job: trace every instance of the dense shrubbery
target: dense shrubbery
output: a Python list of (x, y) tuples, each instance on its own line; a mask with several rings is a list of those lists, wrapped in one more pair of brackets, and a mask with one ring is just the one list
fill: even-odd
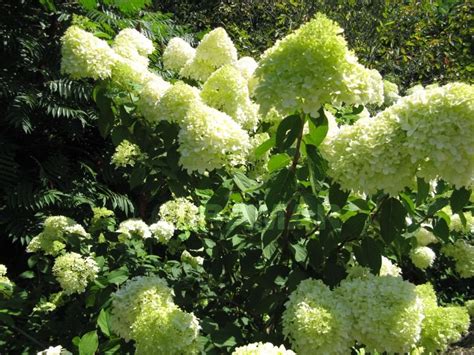
[[(186, 353), (284, 354), (405, 352), (426, 353), (443, 350), (466, 334), (472, 309), (470, 279), (474, 273), (472, 236), (474, 225), (472, 192), (474, 161), (473, 86), (461, 83), (416, 87), (400, 98), (397, 88), (374, 70), (366, 69), (349, 49), (340, 27), (321, 13), (266, 51), (261, 58), (241, 57), (223, 27), (208, 32), (195, 48), (183, 39), (175, 38), (154, 50), (165, 38), (152, 35), (169, 33), (174, 26), (158, 15), (144, 14), (138, 22), (113, 17), (117, 27), (95, 22), (89, 17), (74, 17), (61, 40), (61, 71), (76, 80), (93, 83), (92, 97), (98, 109), (98, 117), (90, 122), (116, 150), (106, 148), (100, 154), (137, 203), (137, 217), (127, 219), (121, 211), (106, 201), (89, 201), (81, 211), (39, 208), (42, 231), (28, 243), (28, 270), (17, 277), (4, 267), (0, 267), (0, 341), (6, 353), (33, 352), (59, 345), (80, 354), (133, 352), (173, 354)], [(7, 341), (19, 333), (22, 341)]]

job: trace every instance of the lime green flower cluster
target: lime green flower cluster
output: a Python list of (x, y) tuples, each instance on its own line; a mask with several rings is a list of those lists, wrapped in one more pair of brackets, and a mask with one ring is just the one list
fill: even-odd
[(163, 117), (163, 113), (159, 111), (158, 104), (161, 98), (164, 94), (171, 86), (171, 84), (160, 77), (156, 75), (154, 77), (146, 82), (140, 92), (140, 96), (137, 105), (139, 110), (147, 121), (151, 123), (155, 123), (167, 117)]
[(382, 256), (382, 260), (381, 267), (379, 272), (379, 276), (395, 276), (393, 277), (401, 276), (402, 272), (400, 268), (391, 261), (391, 260), (384, 256)]
[(181, 258), (181, 262), (189, 264), (191, 267), (196, 268), (201, 265), (203, 265), (204, 259), (203, 257), (198, 256), (194, 256), (191, 254), (186, 250), (184, 250), (181, 255), (180, 260)]
[(340, 286), (334, 291), (338, 298), (350, 309), (351, 315), (349, 321), (352, 325), (351, 336), (360, 343), (365, 345), (371, 351), (398, 353), (409, 352), (416, 344), (419, 339), (421, 330), (421, 324), (423, 317), (423, 309), (422, 304), (415, 291), (415, 286), (399, 277), (367, 275), (364, 279), (357, 278), (342, 281)]
[(241, 74), (247, 81), (250, 79), (258, 66), (258, 63), (251, 57), (249, 57), (245, 56), (247, 57), (242, 57), (236, 62), (232, 64)]
[(146, 158), (146, 154), (142, 153), (138, 145), (132, 143), (127, 140), (123, 140), (116, 148), (115, 152), (112, 157), (112, 163), (117, 167), (125, 167), (129, 165), (133, 167), (137, 161)]
[(457, 306), (439, 307), (437, 303), (436, 295), (433, 288), (430, 284), (416, 286), (416, 291), (423, 303), (425, 318), (423, 319), (421, 337), (419, 344), (423, 348), (426, 353), (434, 353), (447, 350), (448, 345), (461, 339), (463, 334), (468, 331), (470, 320), (468, 312), (466, 308)]
[(474, 317), (474, 300), (469, 300), (465, 302), (465, 306), (468, 312), (471, 317)]
[(223, 28), (216, 28), (205, 35), (197, 47), (195, 54), (185, 65), (180, 72), (181, 76), (204, 82), (213, 72), (222, 66), (237, 61), (237, 51), (231, 39)]
[(159, 213), (159, 217), (164, 221), (173, 224), (177, 230), (196, 230), (205, 222), (200, 214), (199, 208), (186, 198), (180, 197), (166, 202), (160, 206)]
[(153, 353), (164, 354), (198, 354), (201, 348), (197, 340), (199, 335), (200, 325), (194, 314), (182, 311), (173, 301), (173, 292), (167, 285), (166, 281), (156, 276), (148, 276), (146, 277), (136, 277), (130, 280), (116, 292), (112, 296), (112, 309), (110, 321), (111, 329), (118, 335), (128, 341), (133, 339), (135, 341), (137, 354), (149, 354)]
[(160, 243), (164, 244), (164, 245), (168, 244), (169, 240), (173, 237), (175, 230), (174, 224), (171, 223), (163, 220), (161, 220), (149, 226), (149, 229), (153, 235), (158, 241)]
[(474, 276), (474, 245), (470, 244), (464, 240), (458, 239), (454, 244), (450, 244), (446, 245), (442, 248), (442, 253), (447, 256), (454, 259), (455, 263), (455, 268), (458, 274), (463, 278), (469, 278)]
[(358, 63), (354, 54), (347, 49), (347, 44), (342, 35), (343, 30), (335, 23), (322, 14), (318, 13), (315, 18), (278, 42), (264, 53), (254, 74), (257, 80), (254, 93), (257, 101), (261, 106), (261, 110), (264, 114), (274, 107), (285, 116), (298, 111), (303, 111), (317, 117), (317, 113), (321, 106), (330, 103), (339, 107), (342, 103), (351, 104), (383, 103), (383, 83), (380, 74), (374, 70), (368, 70)]
[(411, 250), (410, 255), (411, 260), (414, 265), (418, 268), (423, 270), (427, 268), (432, 266), (436, 258), (436, 254), (435, 253), (431, 248), (424, 246), (419, 246)]
[(83, 30), (76, 26), (70, 26), (61, 39), (62, 45), (61, 71), (68, 74), (75, 79), (85, 78), (102, 79), (110, 77), (112, 73), (112, 68), (115, 62), (116, 57), (114, 52), (106, 42)]
[(72, 353), (67, 350), (60, 345), (55, 347), (51, 346), (47, 349), (44, 350), (37, 353), (37, 355), (72, 355)]
[(393, 104), (400, 98), (398, 86), (394, 83), (391, 82), (387, 80), (383, 80), (384, 97), (384, 101), (383, 103), (385, 106), (389, 106)]
[(288, 350), (282, 345), (278, 347), (268, 342), (265, 343), (259, 342), (253, 343), (235, 348), (231, 355), (296, 355), (292, 350)]
[(441, 210), (448, 215), (450, 219), (449, 228), (452, 231), (457, 232), (463, 234), (468, 234), (474, 231), (474, 217), (472, 213), (468, 211), (463, 213), (465, 224), (458, 213), (453, 214), (450, 206), (446, 206)]
[(430, 244), (434, 244), (438, 242), (438, 240), (434, 234), (432, 232), (427, 229), (422, 227), (423, 228), (420, 228), (416, 231), (415, 236), (417, 243), (420, 246), (426, 246)]
[(165, 92), (157, 104), (157, 110), (156, 114), (158, 120), (165, 120), (174, 123), (183, 124), (185, 120), (188, 110), (193, 106), (201, 102), (200, 95), (200, 90), (185, 83), (180, 81), (178, 81)]
[(5, 265), (1, 264), (0, 265), (0, 295), (8, 297), (10, 297), (12, 293), (13, 284), (10, 279), (6, 276), (7, 274), (7, 269)]
[(206, 171), (210, 171), (221, 168), (230, 168), (237, 165), (245, 163), (247, 154), (249, 147), (249, 135), (230, 117), (224, 113), (213, 108), (202, 104), (195, 104), (189, 109), (178, 136), (180, 145), (178, 149), (181, 155), (179, 162), (188, 172), (197, 171), (202, 174)]
[(258, 112), (258, 105), (251, 102), (247, 85), (247, 81), (238, 69), (229, 64), (222, 67), (215, 71), (207, 80), (204, 84), (201, 93), (201, 97), (206, 104), (223, 112), (229, 115), (246, 130), (253, 131), (257, 124), (259, 119)]
[(153, 237), (149, 227), (146, 223), (139, 219), (128, 219), (128, 220), (121, 222), (117, 231), (120, 235), (119, 238), (124, 240), (134, 238), (132, 237), (137, 237), (140, 239), (147, 239)]
[(44, 222), (44, 226), (43, 231), (31, 240), (27, 247), (27, 252), (35, 252), (42, 251), (47, 255), (57, 256), (66, 246), (68, 236), (75, 235), (82, 239), (91, 237), (84, 229), (82, 226), (70, 218), (63, 216), (49, 216)]
[(122, 57), (138, 62), (145, 67), (148, 67), (149, 62), (147, 57), (154, 51), (154, 47), (152, 41), (147, 38), (142, 34), (136, 30), (131, 28), (127, 28), (120, 31), (115, 38), (114, 42), (112, 47), (116, 54)]
[(413, 186), (415, 174), (431, 181), (438, 177), (458, 187), (472, 185), (474, 173), (474, 152), (472, 148), (472, 137), (474, 137), (474, 86), (461, 83), (452, 83), (444, 86), (416, 90), (412, 95), (401, 98), (396, 104), (386, 109), (373, 118), (362, 118), (353, 125), (341, 127), (338, 134), (325, 140), (322, 146), (322, 151), (329, 164), (329, 174), (345, 188), (372, 194), (380, 190), (395, 195), (407, 186)]
[(182, 39), (178, 37), (173, 37), (168, 43), (163, 53), (163, 57), (162, 58), (164, 67), (169, 70), (173, 71), (178, 72), (183, 68), (188, 61), (190, 62), (194, 58), (196, 51), (189, 43)]
[(298, 354), (345, 354), (349, 352), (353, 342), (350, 333), (351, 325), (349, 320), (350, 316), (350, 310), (343, 303), (338, 300), (330, 289), (319, 280), (313, 280), (309, 279), (301, 282), (295, 291), (291, 294), (289, 299), (285, 305), (286, 309), (283, 314), (283, 333), (285, 337), (289, 339), (293, 347)]
[(97, 276), (99, 269), (98, 265), (92, 257), (83, 257), (79, 254), (73, 252), (67, 253), (56, 258), (54, 265), (52, 269), (53, 274), (63, 289), (65, 294), (83, 293), (87, 287), (88, 283), (93, 281)]

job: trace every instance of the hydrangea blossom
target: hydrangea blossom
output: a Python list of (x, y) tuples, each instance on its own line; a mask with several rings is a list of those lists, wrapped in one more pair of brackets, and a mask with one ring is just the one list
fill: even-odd
[(157, 276), (138, 276), (129, 280), (117, 291), (112, 296), (112, 308), (110, 320), (111, 330), (115, 333), (127, 341), (131, 340), (131, 328), (141, 310), (147, 309), (151, 301), (156, 308), (159, 305), (166, 306), (173, 303), (173, 291), (168, 286), (165, 280)]
[(186, 198), (181, 197), (168, 201), (160, 206), (159, 213), (160, 218), (165, 221), (174, 225), (176, 229), (180, 230), (197, 229), (202, 222), (202, 220), (199, 212), (199, 208)]
[(0, 295), (3, 295), (9, 297), (11, 294), (13, 284), (10, 279), (6, 276), (7, 272), (7, 269), (5, 265), (1, 264), (0, 265)]
[(179, 162), (188, 172), (197, 171), (200, 173), (226, 167), (231, 167), (245, 163), (245, 159), (249, 146), (249, 135), (230, 117), (224, 113), (203, 104), (194, 104), (188, 111), (185, 119), (178, 136), (180, 145), (178, 149), (181, 155)]
[(253, 58), (249, 57), (241, 57), (241, 58), (232, 64), (241, 74), (247, 81), (251, 78), (254, 72), (258, 66), (258, 64)]
[(285, 304), (286, 309), (283, 314), (283, 333), (285, 337), (289, 339), (293, 347), (298, 354), (344, 354), (349, 353), (353, 340), (350, 336), (350, 330), (351, 326), (349, 322), (350, 311), (343, 303), (339, 302), (329, 288), (320, 281), (308, 279), (301, 282)]
[(446, 206), (441, 210), (448, 215), (450, 219), (449, 228), (451, 230), (463, 234), (467, 234), (474, 231), (474, 217), (471, 212), (468, 211), (463, 213), (465, 224), (458, 213), (453, 214), (450, 206)]
[(89, 282), (93, 281), (97, 276), (99, 269), (98, 265), (92, 257), (83, 257), (79, 254), (72, 252), (71, 253), (67, 253), (56, 258), (52, 271), (54, 275), (64, 291), (64, 293), (68, 295), (76, 293), (83, 293), (85, 290)]
[(465, 308), (466, 308), (468, 312), (471, 317), (474, 317), (474, 300), (469, 300), (465, 302)]
[(173, 37), (168, 43), (164, 51), (162, 56), (163, 64), (166, 69), (178, 72), (183, 68), (188, 61), (190, 62), (194, 58), (196, 50), (192, 48), (190, 44), (184, 40), (178, 37)]
[(144, 86), (147, 82), (154, 79), (157, 76), (148, 70), (147, 63), (142, 61), (120, 56), (117, 55), (114, 65), (112, 69), (112, 78), (114, 83), (121, 86), (128, 87)]
[(317, 112), (323, 104), (330, 103), (337, 105), (344, 103), (349, 104), (363, 104), (383, 101), (383, 83), (380, 74), (374, 70), (368, 70), (358, 63), (355, 55), (348, 50), (346, 41), (341, 35), (343, 30), (335, 23), (322, 14), (317, 14), (315, 18), (278, 42), (264, 53), (254, 74), (257, 79), (254, 93), (263, 113), (267, 113), (273, 107), (286, 116), (297, 111), (303, 111), (317, 116)]
[(398, 86), (394, 83), (391, 82), (387, 80), (383, 80), (384, 98), (384, 102), (383, 102), (385, 106), (389, 106), (393, 104), (400, 98)]
[(410, 351), (416, 344), (420, 338), (421, 324), (423, 317), (423, 305), (415, 291), (415, 286), (399, 277), (369, 275), (364, 278), (347, 279), (342, 281), (340, 286), (335, 291), (338, 297), (344, 301), (351, 311), (352, 333), (355, 339), (360, 343), (365, 345), (369, 351), (406, 353)]
[(415, 248), (410, 252), (410, 256), (411, 260), (416, 267), (423, 270), (427, 268), (432, 266), (436, 257), (436, 255), (432, 249), (428, 247), (424, 246), (419, 246)]
[(400, 268), (391, 262), (392, 261), (384, 256), (382, 256), (382, 260), (381, 267), (379, 273), (380, 276), (392, 276), (396, 277), (401, 276), (402, 273)]
[(102, 79), (110, 77), (112, 72), (112, 68), (116, 60), (116, 56), (114, 52), (106, 42), (96, 37), (92, 34), (81, 29), (77, 26), (70, 26), (61, 39), (62, 44), (61, 71), (68, 74), (75, 79), (85, 78)]
[(204, 259), (203, 257), (198, 256), (194, 256), (190, 254), (187, 250), (184, 250), (181, 255), (181, 261), (188, 264), (194, 268), (197, 268), (199, 265), (203, 265)]
[(60, 345), (55, 347), (51, 346), (47, 349), (44, 350), (37, 353), (37, 355), (72, 355), (72, 353), (67, 350)]
[(432, 232), (425, 228), (421, 228), (416, 231), (415, 236), (418, 245), (421, 246), (426, 246), (433, 243), (437, 243), (438, 241), (436, 237)]
[(141, 151), (138, 145), (132, 143), (127, 140), (123, 140), (116, 148), (111, 160), (113, 164), (117, 167), (125, 167), (129, 165), (133, 167), (137, 161), (144, 157), (144, 155)]
[(156, 74), (153, 78), (147, 81), (141, 90), (139, 100), (137, 106), (139, 111), (141, 112), (145, 119), (151, 123), (154, 123), (158, 121), (162, 118), (158, 110), (158, 104), (160, 99), (163, 95), (171, 86), (171, 84), (163, 79)]
[(173, 224), (166, 221), (159, 221), (149, 226), (149, 228), (154, 237), (161, 243), (166, 245), (168, 242), (172, 237), (175, 231), (175, 228)]
[(70, 218), (63, 216), (49, 216), (44, 222), (43, 231), (31, 240), (27, 247), (27, 252), (35, 252), (42, 251), (47, 255), (57, 256), (66, 246), (67, 238), (68, 235), (76, 235), (82, 238), (88, 238), (90, 235), (85, 231), (83, 227)]
[(297, 355), (291, 350), (287, 350), (282, 344), (278, 347), (268, 342), (265, 343), (259, 342), (253, 343), (235, 348), (231, 355)]
[(258, 106), (251, 102), (247, 85), (247, 81), (238, 70), (231, 65), (225, 65), (213, 73), (204, 84), (201, 93), (201, 97), (206, 104), (210, 106), (226, 113), (230, 116), (245, 129), (253, 131), (258, 121)]
[(148, 276), (146, 277), (136, 277), (130, 280), (116, 292), (112, 296), (112, 308), (110, 322), (112, 330), (127, 341), (132, 339), (136, 342), (136, 354), (163, 353), (177, 353), (194, 354), (200, 352), (200, 345), (197, 341), (200, 328), (199, 322), (193, 314), (182, 311), (173, 301), (173, 291), (167, 286), (166, 281), (156, 276)]
[(229, 64), (237, 60), (237, 51), (231, 39), (223, 28), (216, 28), (204, 36), (198, 46), (197, 45), (195, 56), (187, 62), (180, 72), (181, 76), (204, 82), (215, 70), (226, 64)]
[(154, 49), (152, 41), (151, 41), (142, 34), (134, 29), (128, 28), (120, 31), (116, 36), (112, 47), (116, 54), (117, 54), (123, 58), (134, 61), (144, 67), (148, 67), (149, 62), (148, 59), (148, 55), (152, 53)]
[(454, 244), (450, 244), (446, 245), (442, 248), (442, 253), (447, 256), (453, 258), (455, 262), (455, 268), (457, 272), (461, 277), (465, 278), (469, 278), (474, 276), (474, 245), (472, 245), (463, 240), (457, 240)]
[(200, 91), (196, 88), (181, 82), (177, 82), (169, 88), (163, 95), (157, 104), (157, 109), (155, 113), (156, 120), (165, 120), (169, 122), (174, 122), (180, 124), (184, 122), (188, 110), (194, 105), (201, 102), (200, 95)]
[(474, 113), (474, 86), (460, 83), (453, 83), (444, 86), (417, 90), (411, 95), (402, 98), (394, 105), (381, 112), (374, 118), (362, 118), (353, 125), (341, 127), (338, 134), (325, 140), (321, 146), (323, 154), (329, 163), (329, 174), (345, 188), (370, 194), (383, 190), (393, 195), (413, 184), (415, 175), (431, 180), (438, 177), (458, 187), (471, 186), (474, 174), (474, 152), (472, 148), (472, 137), (474, 137), (474, 122), (471, 118)]
[(152, 235), (148, 226), (146, 223), (139, 219), (128, 219), (128, 220), (121, 222), (117, 231), (122, 238), (129, 239), (135, 237), (135, 236), (139, 238), (144, 239), (151, 238)]

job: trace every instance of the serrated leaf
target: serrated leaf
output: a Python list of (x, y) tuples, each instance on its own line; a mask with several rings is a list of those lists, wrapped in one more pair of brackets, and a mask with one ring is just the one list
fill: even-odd
[(272, 172), (288, 166), (292, 159), (291, 158), (288, 154), (284, 153), (282, 153), (278, 154), (272, 155), (267, 164), (267, 165), (269, 172)]
[(99, 345), (97, 331), (94, 330), (83, 335), (80, 340), (78, 345), (79, 349), (79, 354), (82, 355), (94, 355), (97, 350)]
[(243, 192), (250, 192), (255, 190), (260, 187), (260, 184), (254, 180), (253, 180), (249, 178), (244, 174), (239, 172), (236, 172), (233, 179), (238, 188)]
[(205, 209), (205, 214), (209, 217), (213, 217), (217, 215), (221, 211), (225, 208), (229, 200), (231, 190), (222, 186), (217, 189), (209, 200), (206, 204)]

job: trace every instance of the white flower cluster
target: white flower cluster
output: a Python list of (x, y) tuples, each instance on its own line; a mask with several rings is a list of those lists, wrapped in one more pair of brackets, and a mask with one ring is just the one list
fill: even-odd
[(75, 235), (82, 239), (91, 237), (90, 236), (83, 227), (70, 218), (63, 216), (49, 216), (44, 222), (44, 226), (43, 231), (31, 240), (27, 247), (27, 252), (35, 252), (42, 251), (47, 255), (57, 256), (66, 246), (68, 236)]
[(187, 62), (191, 62), (195, 55), (196, 51), (189, 43), (179, 37), (175, 37), (170, 40), (168, 44), (163, 53), (163, 64), (166, 69), (178, 72), (184, 67)]
[(177, 230), (195, 230), (199, 228), (202, 224), (204, 222), (199, 212), (199, 208), (186, 198), (181, 197), (168, 201), (160, 206), (159, 213), (159, 217), (164, 221), (174, 225)]
[(181, 262), (186, 263), (193, 267), (193, 268), (197, 268), (198, 266), (203, 265), (204, 259), (203, 257), (198, 256), (194, 256), (191, 254), (186, 250), (184, 250), (181, 255)]
[(180, 72), (181, 76), (193, 79), (199, 81), (204, 81), (217, 69), (224, 65), (237, 61), (237, 51), (231, 39), (223, 28), (216, 28), (204, 36), (196, 49), (195, 55), (187, 62)]
[(147, 38), (142, 34), (135, 29), (127, 28), (119, 32), (115, 38), (114, 42), (112, 47), (116, 54), (124, 58), (137, 62), (144, 67), (148, 67), (148, 56), (154, 51), (154, 47), (152, 41)]
[(353, 342), (353, 338), (350, 335), (350, 309), (343, 303), (338, 301), (331, 290), (319, 280), (313, 280), (309, 279), (301, 282), (297, 288), (290, 296), (289, 300), (285, 305), (286, 309), (283, 314), (283, 333), (285, 337), (289, 339), (293, 347), (297, 353), (302, 355), (319, 354), (342, 354), (348, 352)]
[(67, 350), (60, 345), (55, 347), (51, 346), (47, 349), (44, 350), (37, 353), (37, 355), (72, 355), (72, 353)]
[(171, 223), (163, 220), (155, 223), (149, 226), (149, 229), (153, 235), (158, 241), (158, 242), (163, 244), (166, 245), (172, 237), (173, 236), (175, 231), (175, 226)]
[(424, 310), (422, 301), (416, 292), (415, 286), (399, 277), (387, 276), (376, 276), (363, 272), (360, 277), (350, 277), (342, 281), (339, 287), (332, 291), (319, 280), (304, 280), (291, 295), (283, 315), (283, 333), (290, 341), (297, 354), (347, 354), (356, 341), (360, 344), (364, 344), (369, 351), (374, 352), (402, 353), (409, 352), (416, 347), (420, 339)]
[(467, 332), (469, 328), (470, 322), (468, 311), (466, 308), (457, 306), (439, 307), (437, 303), (437, 297), (431, 284), (425, 284), (416, 286), (416, 292), (422, 301), (425, 315), (422, 324), (421, 338), (419, 344), (426, 353), (432, 353), (443, 352), (447, 350), (449, 344), (456, 342), (461, 340), (463, 334)]
[(282, 114), (287, 115), (300, 111), (311, 114), (317, 117), (317, 113), (321, 106), (329, 103), (338, 106), (343, 103), (350, 104), (383, 103), (383, 82), (380, 74), (374, 70), (368, 70), (358, 63), (354, 54), (347, 49), (347, 44), (341, 34), (343, 30), (335, 23), (322, 14), (317, 14), (315, 18), (278, 42), (264, 53), (254, 74), (257, 80), (254, 86), (254, 93), (261, 110), (264, 114), (275, 108)]
[(6, 276), (7, 272), (7, 269), (5, 265), (1, 264), (0, 265), (0, 295), (7, 296), (8, 298), (11, 294), (13, 284), (10, 279)]
[(232, 65), (228, 64), (218, 69), (207, 79), (202, 88), (201, 97), (206, 104), (227, 114), (233, 118), (240, 126), (249, 131), (254, 131), (259, 119), (258, 112), (258, 105), (251, 102), (246, 78), (242, 75), (240, 71)]
[(422, 227), (417, 230), (415, 234), (415, 237), (419, 246), (426, 246), (430, 244), (434, 244), (438, 242), (438, 240), (434, 234), (430, 231), (427, 229)]
[(382, 260), (381, 267), (379, 272), (379, 276), (395, 276), (393, 277), (401, 276), (402, 272), (400, 267), (391, 262), (392, 261), (384, 256), (382, 256)]
[(133, 339), (135, 341), (137, 354), (149, 354), (153, 353), (164, 354), (197, 354), (200, 350), (200, 345), (197, 340), (200, 328), (198, 320), (193, 314), (182, 311), (173, 301), (173, 292), (167, 285), (166, 281), (156, 276), (147, 276), (145, 277), (136, 277), (130, 280), (116, 292), (112, 296), (112, 308), (110, 322), (112, 330), (118, 335), (128, 341)]
[(76, 293), (83, 293), (85, 290), (89, 282), (93, 281), (97, 276), (99, 269), (98, 265), (92, 257), (83, 257), (79, 254), (72, 252), (71, 253), (67, 253), (56, 258), (52, 271), (54, 275), (64, 291), (64, 293), (68, 295)]
[(78, 79), (83, 78), (104, 79), (111, 76), (112, 70), (116, 57), (114, 52), (106, 42), (83, 30), (76, 26), (70, 26), (67, 30), (61, 40), (62, 44), (61, 72), (67, 73), (73, 78)]
[(253, 343), (235, 348), (231, 355), (296, 355), (292, 350), (286, 350), (284, 346), (282, 345), (278, 347), (273, 345), (274, 344), (267, 342), (265, 343), (259, 342)]
[(446, 206), (441, 210), (448, 215), (450, 223), (449, 224), (449, 230), (457, 232), (463, 234), (468, 234), (474, 232), (474, 217), (472, 213), (468, 211), (463, 213), (465, 224), (458, 213), (453, 214), (450, 206)]
[(253, 58), (249, 57), (241, 57), (241, 58), (232, 64), (241, 74), (247, 81), (250, 80), (250, 79), (258, 66), (258, 64)]
[(329, 163), (329, 174), (346, 189), (372, 194), (380, 190), (395, 195), (406, 187), (413, 185), (415, 175), (431, 180), (438, 177), (458, 187), (465, 186), (472, 186), (474, 173), (474, 152), (473, 148), (474, 126), (474, 86), (461, 83), (452, 83), (444, 86), (416, 90), (413, 94), (399, 99), (396, 104), (386, 109), (373, 118), (362, 118), (353, 125), (341, 127), (338, 134), (325, 140), (321, 146), (323, 154)]
[(383, 80), (384, 96), (384, 104), (385, 106), (389, 106), (393, 104), (400, 98), (398, 86), (394, 83), (391, 82), (387, 80)]
[(411, 260), (416, 267), (423, 270), (427, 268), (432, 266), (436, 257), (436, 255), (434, 251), (430, 248), (426, 246), (419, 246), (410, 251), (410, 256)]
[(123, 140), (116, 148), (115, 152), (112, 157), (111, 162), (117, 167), (125, 167), (129, 165), (133, 167), (137, 161), (146, 157), (146, 155), (142, 153), (138, 145), (132, 143), (127, 140)]
[(450, 244), (443, 246), (442, 251), (443, 254), (455, 260), (455, 268), (458, 274), (463, 278), (467, 278), (474, 277), (474, 245), (470, 244), (464, 240), (458, 239), (454, 244)]
[(139, 219), (128, 219), (128, 220), (121, 222), (117, 231), (120, 235), (121, 238), (126, 239), (130, 239), (134, 237), (138, 237), (140, 239), (147, 239), (152, 237), (152, 234), (150, 230), (148, 225), (143, 221)]

